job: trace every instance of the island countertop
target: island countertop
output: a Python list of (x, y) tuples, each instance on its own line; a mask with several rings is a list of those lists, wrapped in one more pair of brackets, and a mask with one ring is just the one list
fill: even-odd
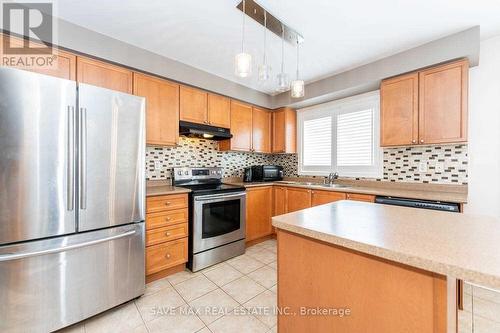
[(393, 206), (353, 201), (339, 201), (336, 202), (278, 216), (272, 218), (272, 223), (276, 228), (363, 253), (440, 274), (449, 276), (496, 289), (500, 289), (500, 222), (497, 218)]

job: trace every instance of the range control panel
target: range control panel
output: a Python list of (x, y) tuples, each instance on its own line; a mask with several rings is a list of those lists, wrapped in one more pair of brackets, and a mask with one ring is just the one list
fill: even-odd
[(217, 167), (205, 167), (197, 168), (186, 167), (182, 168), (173, 168), (173, 176), (175, 181), (184, 180), (190, 180), (211, 179), (221, 179), (223, 172), (223, 168)]

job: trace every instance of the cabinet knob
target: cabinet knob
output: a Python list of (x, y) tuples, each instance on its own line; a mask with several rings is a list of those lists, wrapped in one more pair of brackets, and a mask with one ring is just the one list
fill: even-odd
[(167, 216), (165, 220), (167, 221), (170, 221), (171, 219), (170, 215), (168, 218)]
[(168, 201), (164, 204), (167, 206), (171, 204), (172, 203)]
[(413, 139), (412, 142), (413, 144), (417, 143), (417, 140)]
[(422, 139), (421, 138), (420, 143), (424, 143), (424, 140)]
[(166, 259), (170, 259), (171, 257), (171, 256), (168, 252), (165, 256)]
[(165, 234), (166, 237), (167, 235), (167, 237), (171, 235), (171, 233), (167, 231)]

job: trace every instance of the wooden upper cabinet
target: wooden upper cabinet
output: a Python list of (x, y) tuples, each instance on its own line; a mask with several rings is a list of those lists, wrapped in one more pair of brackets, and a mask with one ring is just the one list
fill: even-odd
[(397, 146), (417, 144), (418, 138), (418, 72), (400, 76), (382, 81), (380, 90), (381, 100), (381, 117), (380, 121), (381, 139), (381, 146)]
[(346, 195), (345, 193), (329, 191), (321, 190), (313, 190), (311, 194), (312, 194), (311, 199), (311, 206), (315, 206), (333, 202), (346, 199)]
[(467, 119), (468, 93), (468, 73), (469, 65), (467, 59), (455, 62), (421, 71), (419, 75), (419, 136), (420, 144), (435, 144), (440, 143), (463, 142), (467, 141)]
[(233, 100), (231, 100), (230, 126), (232, 137), (232, 139), (220, 141), (219, 146), (219, 150), (251, 151), (252, 147), (252, 106), (244, 103)]
[(295, 110), (288, 108), (281, 108), (272, 112), (272, 146), (271, 151), (274, 153), (296, 153), (296, 114)]
[(197, 89), (185, 86), (180, 86), (180, 120), (195, 123), (204, 124), (208, 124), (208, 94), (204, 91)]
[(271, 221), (273, 206), (272, 204), (273, 190), (271, 186), (264, 187), (247, 188), (246, 211), (246, 241), (250, 241), (262, 237), (269, 235), (273, 232)]
[(148, 145), (177, 145), (179, 134), (179, 85), (165, 80), (138, 73), (134, 73), (134, 94), (146, 98), (146, 118), (147, 122), (146, 139)]
[(287, 188), (287, 213), (309, 208), (311, 207), (311, 190), (302, 188), (293, 188), (289, 187), (291, 188)]
[[(52, 51), (55, 56), (54, 62), (55, 60), (54, 66), (38, 67), (33, 67), (29, 66), (23, 67), (16, 67), (16, 68), (29, 71), (65, 79), (70, 80), (76, 80), (76, 55), (54, 48)], [(3, 47), (4, 39), (10, 39), (10, 43), (11, 47), (22, 47), (24, 40), (11, 36), (0, 34), (0, 54), (4, 56), (4, 51)], [(29, 44), (36, 47), (40, 44), (30, 41)], [(52, 55), (40, 55), (44, 57), (52, 58)]]
[(273, 189), (273, 216), (276, 216), (281, 215), (286, 213), (286, 201), (287, 203), (286, 194), (286, 187), (282, 187), (274, 186)]
[(226, 97), (208, 93), (208, 123), (213, 126), (221, 127), (226, 128), (230, 128), (230, 99)]
[(450, 143), (467, 142), (468, 75), (469, 63), (466, 59), (437, 66), (414, 73), (407, 74), (382, 81), (381, 86), (381, 146), (391, 146), (420, 145)]
[(83, 57), (77, 57), (77, 81), (83, 83), (131, 94), (133, 93), (133, 72), (127, 69), (107, 63), (92, 59)]
[(262, 108), (253, 107), (252, 112), (252, 151), (263, 153), (271, 153), (271, 114), (268, 110), (260, 109)]

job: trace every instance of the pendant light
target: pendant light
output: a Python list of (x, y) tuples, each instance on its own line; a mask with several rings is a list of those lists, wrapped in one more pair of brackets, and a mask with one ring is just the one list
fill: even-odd
[(284, 92), (290, 89), (290, 83), (288, 77), (288, 76), (284, 71), (284, 46), (285, 40), (284, 27), (282, 24), (282, 54), (281, 71), (277, 76), (277, 92)]
[(242, 37), (241, 53), (238, 53), (235, 57), (235, 74), (240, 77), (244, 78), (250, 76), (252, 71), (252, 58), (250, 54), (244, 52), (244, 48), (245, 26), (245, 18), (246, 14), (245, 9), (245, 0), (243, 0), (242, 6), (243, 10)]
[(267, 63), (266, 55), (267, 29), (267, 13), (264, 9), (264, 42), (263, 59), (263, 63), (259, 65), (258, 72), (258, 77), (259, 81), (266, 81), (268, 80), (270, 76), (270, 72), (271, 68), (270, 67)]
[(297, 39), (297, 50), (296, 79), (291, 82), (291, 97), (294, 98), (299, 98), (304, 97), (305, 89), (304, 85), (304, 81), (299, 79), (299, 43)]

